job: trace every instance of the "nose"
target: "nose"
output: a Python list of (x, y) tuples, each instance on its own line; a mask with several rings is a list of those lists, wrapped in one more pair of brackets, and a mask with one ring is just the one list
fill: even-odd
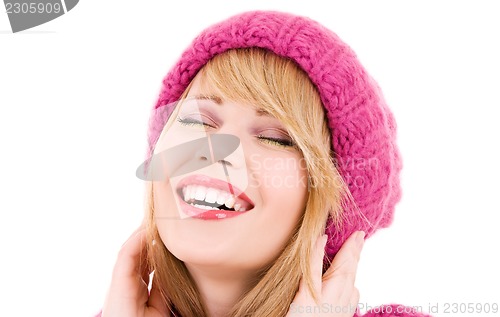
[(203, 146), (200, 147), (195, 154), (196, 159), (203, 162), (208, 165), (216, 163), (223, 164), (225, 168), (228, 166), (235, 168), (239, 168), (244, 165), (244, 158), (243, 151), (240, 140), (237, 136), (230, 134), (208, 134), (206, 138), (206, 142), (203, 142)]

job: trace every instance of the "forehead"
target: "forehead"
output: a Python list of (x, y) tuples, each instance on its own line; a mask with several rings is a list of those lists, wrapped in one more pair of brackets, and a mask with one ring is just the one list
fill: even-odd
[(226, 99), (223, 95), (211, 86), (205, 83), (202, 88), (200, 77), (196, 76), (193, 80), (189, 91), (186, 97), (186, 100), (202, 100), (207, 101), (216, 105), (221, 106), (227, 102), (233, 102), (245, 104), (254, 109), (257, 116), (273, 117), (270, 112), (263, 108), (255, 104), (253, 104), (245, 100), (230, 100)]

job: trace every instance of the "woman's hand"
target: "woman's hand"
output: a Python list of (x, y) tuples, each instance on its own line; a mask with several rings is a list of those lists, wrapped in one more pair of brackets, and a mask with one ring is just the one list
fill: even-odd
[(357, 231), (348, 238), (334, 258), (330, 267), (322, 277), (322, 273), (324, 250), (327, 236), (320, 237), (316, 244), (314, 253), (311, 259), (311, 269), (313, 285), (316, 292), (320, 297), (318, 303), (315, 302), (303, 278), (300, 283), (299, 289), (290, 307), (287, 317), (311, 316), (312, 317), (320, 316), (329, 317), (351, 317), (355, 314), (359, 299), (359, 293), (354, 283), (361, 250), (363, 246), (365, 233), (361, 231)]
[(129, 238), (120, 249), (113, 271), (111, 284), (106, 298), (102, 312), (102, 317), (161, 317), (170, 316), (158, 290), (153, 282), (150, 294), (148, 294), (149, 273), (149, 265), (146, 263), (140, 263), (145, 261), (146, 236), (146, 230), (142, 224)]

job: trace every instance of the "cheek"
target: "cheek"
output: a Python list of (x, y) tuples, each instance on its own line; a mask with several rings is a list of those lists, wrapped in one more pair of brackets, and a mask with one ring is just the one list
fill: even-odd
[(154, 185), (153, 195), (154, 199), (153, 201), (154, 207), (154, 217), (159, 234), (165, 246), (169, 249), (173, 243), (176, 235), (175, 231), (176, 227), (175, 225), (179, 218), (176, 205), (174, 202), (174, 198), (170, 183), (162, 182), (156, 182)]
[(304, 210), (307, 199), (307, 174), (292, 168), (287, 169), (276, 169), (275, 171), (266, 173), (264, 179), (263, 192), (262, 194), (264, 206), (273, 210), (272, 214), (277, 223), (285, 227), (289, 230), (295, 225)]
[(264, 246), (266, 250), (260, 249), (261, 253), (267, 253), (266, 258), (276, 257), (287, 243), (292, 233), (304, 211), (307, 202), (308, 192), (307, 172), (305, 168), (300, 167), (299, 160), (287, 158), (275, 158), (262, 161), (254, 166), (260, 166), (260, 170), (254, 170), (252, 174), (254, 176), (253, 183), (255, 185), (260, 197), (260, 204), (261, 208), (258, 212), (261, 214), (258, 225), (254, 229), (259, 232), (255, 236), (260, 244)]
[(257, 161), (253, 160), (252, 172), (253, 180), (256, 187), (260, 191), (263, 198), (267, 198), (265, 203), (294, 204), (301, 205), (307, 193), (308, 183), (307, 171), (300, 158), (292, 156), (283, 157), (267, 157)]
[(176, 204), (172, 202), (174, 202), (174, 192), (171, 185), (170, 181), (164, 181), (160, 182), (154, 182), (153, 189), (153, 202), (154, 206), (155, 218), (160, 219), (172, 219), (174, 215), (177, 215), (176, 210)]

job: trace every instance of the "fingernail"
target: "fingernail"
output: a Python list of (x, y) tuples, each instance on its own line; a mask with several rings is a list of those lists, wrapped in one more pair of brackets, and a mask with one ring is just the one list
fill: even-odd
[(325, 234), (319, 236), (316, 242), (315, 249), (316, 247), (318, 251), (320, 250), (324, 251), (325, 249), (327, 239), (327, 235)]
[(322, 236), (323, 242), (324, 240), (323, 244), (323, 248), (327, 247), (326, 246), (326, 244), (328, 240), (328, 235), (325, 234)]
[(364, 241), (365, 234), (366, 235), (364, 231), (359, 231), (356, 237), (356, 241), (359, 247), (362, 247), (364, 244), (365, 239)]

